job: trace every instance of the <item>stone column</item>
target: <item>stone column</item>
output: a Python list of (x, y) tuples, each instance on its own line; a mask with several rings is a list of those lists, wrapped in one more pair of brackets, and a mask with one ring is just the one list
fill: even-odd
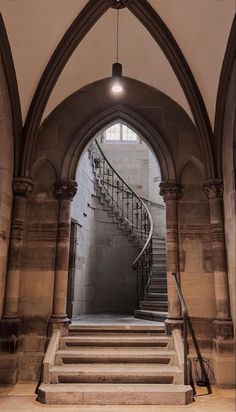
[(9, 247), (8, 268), (6, 282), (4, 304), (3, 319), (8, 320), (18, 320), (18, 307), (20, 283), (21, 268), (22, 252), (24, 240), (25, 219), (28, 196), (33, 192), (33, 183), (30, 179), (22, 178), (15, 178), (12, 183), (13, 193), (13, 207), (12, 220), (11, 235)]
[(77, 191), (77, 183), (72, 180), (63, 180), (56, 183), (54, 194), (58, 201), (58, 223), (57, 234), (56, 259), (54, 285), (53, 308), (51, 321), (64, 324), (68, 322), (68, 318), (66, 312), (67, 288), (68, 276), (69, 251), (70, 241), (70, 216), (71, 202)]
[(204, 185), (203, 190), (209, 201), (211, 240), (214, 278), (214, 282), (216, 305), (216, 317), (214, 322), (215, 336), (230, 337), (232, 336), (232, 322), (230, 314), (230, 308), (228, 283), (226, 257), (224, 227), (223, 204), (223, 183), (221, 179), (215, 179), (213, 180), (208, 180)]
[(180, 196), (180, 186), (177, 182), (173, 181), (167, 181), (160, 183), (160, 193), (163, 197), (166, 204), (166, 232), (167, 254), (167, 275), (168, 297), (168, 316), (166, 323), (167, 332), (170, 333), (173, 328), (178, 326), (179, 327), (182, 323), (181, 308), (178, 296), (177, 291), (172, 273), (175, 272), (179, 275), (179, 255), (178, 232), (178, 200)]

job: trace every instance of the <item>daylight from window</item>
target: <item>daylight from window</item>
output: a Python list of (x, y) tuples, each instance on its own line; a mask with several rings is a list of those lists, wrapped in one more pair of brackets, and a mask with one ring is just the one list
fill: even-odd
[(104, 131), (102, 135), (103, 135), (103, 141), (122, 141), (124, 142), (129, 141), (138, 142), (139, 140), (138, 135), (131, 129), (124, 124), (120, 123), (116, 123)]

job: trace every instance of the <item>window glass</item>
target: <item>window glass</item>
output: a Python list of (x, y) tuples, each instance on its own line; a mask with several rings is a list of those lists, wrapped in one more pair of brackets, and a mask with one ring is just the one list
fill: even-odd
[(104, 134), (105, 136), (105, 140), (113, 140), (118, 141), (116, 140), (121, 140), (120, 125), (119, 123), (118, 123), (114, 125), (105, 130)]
[(129, 140), (136, 141), (137, 139), (137, 134), (132, 130), (125, 125), (122, 125), (122, 140)]
[(103, 132), (103, 137), (105, 141), (134, 141), (138, 142), (138, 135), (126, 125), (120, 123), (116, 123), (107, 129)]

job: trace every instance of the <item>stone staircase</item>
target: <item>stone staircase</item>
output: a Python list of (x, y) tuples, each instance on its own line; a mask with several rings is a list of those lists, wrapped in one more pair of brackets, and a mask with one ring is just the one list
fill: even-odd
[(121, 231), (127, 238), (131, 243), (135, 247), (138, 249), (143, 246), (144, 242), (141, 239), (139, 235), (128, 219), (123, 216), (122, 210), (115, 205), (114, 204), (111, 198), (108, 194), (100, 178), (97, 169), (93, 163), (93, 168), (95, 179), (94, 184), (95, 192), (98, 198), (100, 203), (103, 207), (103, 208), (107, 213), (109, 217), (113, 219), (113, 223), (116, 224)]
[(43, 378), (38, 390), (38, 400), (43, 403), (54, 405), (93, 405), (97, 404), (106, 405), (140, 405), (177, 404), (184, 405), (192, 402), (192, 387), (183, 384), (183, 373), (182, 338), (179, 331), (175, 333), (170, 337), (165, 336), (163, 326), (157, 325), (125, 325), (121, 324), (107, 325), (87, 324), (83, 325), (71, 325), (68, 336), (61, 336), (60, 329), (53, 332), (43, 363)]
[(152, 238), (152, 257), (153, 261), (152, 270), (152, 275), (146, 288), (143, 298), (139, 303), (139, 309), (135, 310), (135, 317), (138, 318), (150, 320), (164, 322), (168, 314), (168, 306), (167, 283), (166, 254), (166, 244), (165, 239), (161, 238), (154, 234)]
[[(142, 300), (139, 303), (139, 308), (135, 310), (135, 318), (164, 322), (167, 317), (168, 313), (167, 279), (166, 266), (166, 242), (164, 238), (160, 238), (157, 234), (153, 234), (152, 239), (152, 275), (148, 284)], [(127, 236), (128, 240), (132, 242), (133, 246), (139, 248), (143, 246), (143, 242), (138, 233), (134, 229), (129, 221), (123, 217), (121, 211), (114, 206), (110, 197), (107, 193), (100, 179), (97, 171), (94, 165), (93, 165), (95, 177), (95, 190), (101, 204), (103, 205), (109, 216), (113, 218), (113, 222), (117, 224), (122, 233)]]

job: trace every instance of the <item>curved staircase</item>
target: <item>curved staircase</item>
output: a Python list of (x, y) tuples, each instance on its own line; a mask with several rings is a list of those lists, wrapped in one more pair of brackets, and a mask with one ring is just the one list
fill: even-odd
[(137, 272), (137, 304), (138, 308), (134, 312), (136, 318), (163, 322), (167, 318), (168, 312), (167, 282), (166, 267), (166, 243), (164, 238), (161, 238), (153, 232), (153, 224), (151, 215), (146, 204), (129, 186), (114, 169), (104, 154), (96, 140), (91, 147), (91, 156), (92, 164), (95, 176), (95, 187), (97, 194), (110, 216), (112, 216), (114, 221), (133, 244), (140, 248), (140, 252), (134, 261), (132, 265)]

